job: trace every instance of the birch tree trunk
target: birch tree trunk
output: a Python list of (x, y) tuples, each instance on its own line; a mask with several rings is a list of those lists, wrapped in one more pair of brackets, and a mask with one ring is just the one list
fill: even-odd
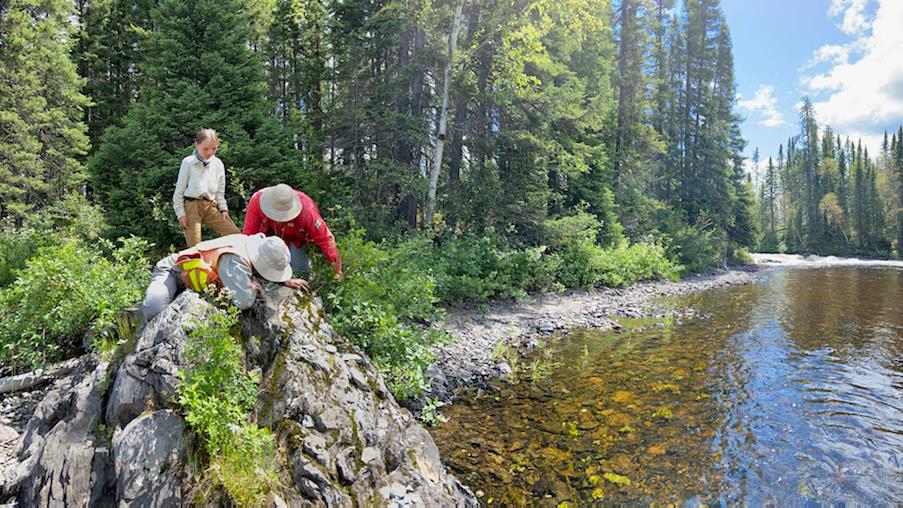
[(432, 225), (436, 202), (436, 196), (439, 173), (441, 169), (442, 159), (446, 135), (451, 68), (456, 50), (460, 21), (462, 17), (463, 0), (457, 0), (449, 40), (449, 54), (444, 73), (444, 79), (436, 145), (430, 170), (428, 198), (424, 216), (423, 226), (427, 227)]

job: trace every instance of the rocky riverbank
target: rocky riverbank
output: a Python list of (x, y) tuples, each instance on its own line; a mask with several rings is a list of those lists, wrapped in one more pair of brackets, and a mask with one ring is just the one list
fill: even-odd
[(555, 294), (540, 294), (518, 302), (497, 302), (480, 309), (452, 311), (444, 328), (457, 339), (454, 343), (437, 346), (433, 351), (437, 361), (427, 372), (432, 380), (432, 391), (425, 396), (447, 401), (452, 399), (457, 388), (483, 385), (493, 378), (511, 373), (511, 367), (502, 359), (494, 357), (493, 353), (501, 341), (522, 353), (534, 347), (545, 337), (579, 327), (609, 329), (618, 327), (617, 318), (657, 317), (665, 311), (654, 303), (657, 297), (686, 294), (709, 289), (748, 283), (754, 280), (758, 265), (748, 266), (689, 277), (679, 281), (655, 281), (636, 284), (627, 288), (607, 288), (591, 291), (567, 291)]

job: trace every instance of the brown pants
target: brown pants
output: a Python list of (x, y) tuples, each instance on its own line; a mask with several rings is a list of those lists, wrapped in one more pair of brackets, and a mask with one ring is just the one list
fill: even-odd
[(216, 202), (207, 200), (186, 200), (184, 202), (187, 221), (187, 227), (184, 231), (185, 236), (188, 247), (192, 247), (201, 241), (201, 228), (202, 224), (208, 225), (221, 236), (232, 234), (240, 233), (240, 230), (230, 218), (224, 218), (222, 214), (217, 207)]

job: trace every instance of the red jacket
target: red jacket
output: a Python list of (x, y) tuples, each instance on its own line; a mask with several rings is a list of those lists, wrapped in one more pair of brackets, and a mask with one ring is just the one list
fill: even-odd
[(254, 193), (249, 202), (242, 232), (247, 235), (261, 233), (280, 237), (289, 245), (299, 247), (304, 243), (311, 241), (316, 243), (331, 264), (336, 263), (336, 271), (341, 271), (341, 259), (339, 255), (334, 237), (320, 214), (316, 204), (312, 199), (302, 192), (295, 190), (301, 201), (302, 209), (299, 215), (289, 222), (276, 222), (266, 216), (262, 211), (260, 205), (260, 200), (263, 190)]

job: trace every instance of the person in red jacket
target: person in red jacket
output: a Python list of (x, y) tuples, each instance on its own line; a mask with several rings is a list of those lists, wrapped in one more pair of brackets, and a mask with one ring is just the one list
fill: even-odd
[(343, 275), (341, 258), (338, 252), (335, 238), (322, 218), (315, 202), (303, 192), (295, 190), (284, 183), (254, 192), (249, 202), (243, 226), (242, 233), (248, 235), (259, 233), (278, 236), (283, 239), (290, 249), (292, 270), (296, 274), (304, 276), (309, 272), (310, 266), (306, 248), (308, 242), (316, 243), (339, 278)]

